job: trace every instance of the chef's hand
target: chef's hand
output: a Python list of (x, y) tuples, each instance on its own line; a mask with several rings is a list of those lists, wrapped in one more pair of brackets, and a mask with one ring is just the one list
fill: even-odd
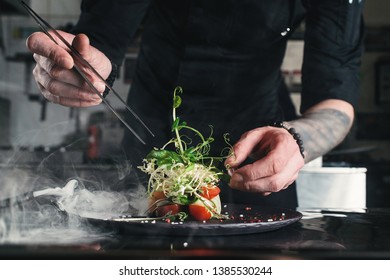
[[(299, 170), (304, 166), (304, 160), (302, 156), (298, 145), (290, 133), (282, 128), (272, 127), (268, 126), (255, 129), (245, 133), (237, 143), (233, 147), (233, 156), (229, 157), (225, 163), (231, 176), (230, 186), (235, 189), (250, 192), (256, 192), (268, 195), (286, 188), (296, 180)], [(255, 158), (255, 162), (241, 166), (248, 157)]]
[[(300, 153), (299, 147), (295, 140), (285, 128), (268, 127), (270, 126), (255, 129), (244, 134), (238, 142), (233, 147), (234, 156), (229, 157), (225, 162), (225, 165), (230, 168), (231, 177), (230, 186), (239, 190), (262, 193), (266, 195), (287, 188), (297, 177), (299, 171), (305, 163)], [(352, 126), (354, 118), (354, 107), (349, 103), (340, 99), (328, 99), (320, 102), (307, 109), (300, 118), (288, 122), (288, 125), (292, 127), (299, 133), (305, 149), (305, 161), (309, 162), (320, 156), (324, 155), (342, 142), (350, 130)], [(253, 157), (256, 161), (251, 164), (244, 165), (244, 161), (249, 157)]]
[[(74, 64), (74, 60), (67, 50), (66, 46), (55, 44), (48, 36), (41, 32), (36, 32), (29, 37), (26, 42), (27, 48), (31, 51), (36, 62), (36, 66), (33, 71), (33, 74), (38, 87), (45, 98), (52, 102), (71, 107), (84, 107), (96, 105), (101, 103), (101, 98), (95, 93), (91, 89), (78, 73), (72, 70)], [(97, 71), (103, 78), (107, 78), (111, 71), (112, 66), (110, 60), (101, 52), (90, 45), (88, 37), (82, 34), (76, 35), (58, 31), (72, 46), (76, 48), (79, 52)], [(89, 71), (78, 65), (87, 75), (97, 89), (102, 93), (105, 89), (105, 84), (97, 79), (95, 75)]]

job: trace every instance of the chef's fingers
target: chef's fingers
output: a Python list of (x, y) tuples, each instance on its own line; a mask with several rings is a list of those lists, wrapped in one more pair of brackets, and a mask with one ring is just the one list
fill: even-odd
[[(88, 37), (84, 34), (79, 34), (73, 39), (72, 45), (79, 53), (99, 74), (105, 80), (111, 72), (112, 68), (111, 62), (102, 52), (90, 45), (90, 41)], [(99, 79), (95, 73), (88, 67), (84, 68), (82, 63), (79, 65), (76, 60), (77, 65), (82, 68), (83, 72), (87, 74), (92, 82), (95, 84), (99, 84), (100, 88), (105, 89), (105, 83)]]
[[(73, 58), (65, 48), (57, 44), (50, 39), (47, 35), (42, 32), (35, 32), (27, 38), (26, 43), (27, 47), (31, 52), (48, 58), (53, 61), (60, 66), (67, 69), (71, 69), (74, 64)], [(75, 36), (71, 34), (64, 32), (58, 31), (68, 42), (72, 42), (72, 41)]]
[(93, 51), (92, 51), (89, 38), (84, 34), (78, 34), (74, 39), (72, 43), (72, 46), (75, 47), (75, 48), (84, 59), (90, 62), (93, 57)]
[(37, 79), (37, 75), (41, 74), (44, 70), (51, 78), (63, 81), (65, 83), (72, 84), (81, 88), (85, 83), (80, 75), (79, 75), (74, 71), (64, 68), (57, 64), (53, 61), (43, 56), (34, 53), (33, 57), (37, 64), (41, 69), (41, 71), (36, 71), (40, 68), (36, 68), (36, 70), (33, 74)]
[[(92, 94), (96, 94), (89, 85), (77, 72), (73, 70), (69, 70), (58, 65), (49, 59), (39, 55), (35, 54), (33, 56), (37, 64), (41, 71), (38, 71), (39, 68), (36, 68), (34, 74), (35, 79), (39, 79), (39, 74), (46, 72), (50, 77), (45, 76), (45, 78), (50, 78), (69, 84), (73, 85), (91, 93)], [(101, 93), (103, 93), (105, 89), (105, 84), (101, 80), (96, 78), (94, 79), (90, 79), (96, 89)]]
[(237, 179), (233, 177), (236, 176), (241, 176), (240, 173), (235, 173), (232, 177), (233, 181), (231, 184), (232, 188), (244, 191), (251, 192), (256, 192), (261, 193), (264, 195), (268, 195), (274, 192), (278, 192), (285, 189), (289, 186), (297, 179), (299, 170), (303, 166), (302, 161), (303, 161), (300, 153), (291, 158), (287, 163), (282, 171), (270, 176), (264, 177), (258, 179), (250, 180), (246, 180), (242, 177)]
[(258, 144), (263, 134), (264, 128), (258, 128), (247, 132), (242, 135), (238, 142), (233, 145), (233, 152), (231, 156), (227, 158), (225, 162), (225, 166), (229, 169), (231, 168), (235, 169), (247, 159), (254, 149)]
[[(61, 97), (61, 100), (66, 99), (78, 100), (83, 104), (96, 105), (101, 103), (101, 99), (98, 95), (79, 87), (54, 79), (50, 75), (37, 65), (33, 71), (36, 81), (39, 86), (40, 90), (45, 90), (41, 92), (49, 101), (60, 104), (66, 106), (64, 102), (57, 102), (54, 96)], [(72, 105), (73, 108), (76, 105)], [(81, 107), (85, 107), (84, 105)]]
[(87, 100), (76, 99), (58, 96), (53, 94), (46, 90), (43, 86), (38, 83), (37, 84), (37, 85), (45, 99), (49, 101), (50, 102), (62, 105), (68, 107), (88, 107), (93, 106), (99, 104), (95, 101), (91, 101)]
[[(35, 54), (48, 58), (54, 64), (62, 68), (69, 69), (73, 68), (74, 64), (74, 60), (69, 52), (69, 49), (64, 45), (60, 39), (56, 39), (59, 45), (55, 43), (45, 34), (41, 32), (37, 32), (30, 35), (26, 41), (28, 49)], [(88, 37), (83, 34), (78, 34), (77, 36), (58, 30), (56, 31), (62, 35), (62, 37), (75, 47), (78, 52), (82, 55), (84, 59), (88, 61), (104, 79), (107, 78), (111, 71), (111, 62), (103, 53), (90, 45)], [(83, 65), (76, 62), (76, 63), (87, 76), (90, 81), (95, 85), (99, 91), (103, 92), (105, 88), (105, 83), (95, 76), (91, 70), (87, 67), (83, 67)], [(55, 34), (51, 35), (56, 38)]]
[(46, 100), (52, 103), (58, 104), (60, 101), (60, 97), (57, 96), (52, 94), (45, 89), (42, 85), (37, 82), (37, 85), (40, 90), (42, 95), (43, 95)]
[[(282, 171), (293, 156), (300, 155), (300, 151), (295, 139), (284, 129), (269, 127), (265, 127), (261, 134), (253, 133), (254, 136), (252, 141), (257, 144), (247, 145), (256, 147), (250, 151), (241, 154), (249, 154), (258, 160), (252, 164), (248, 164), (237, 169), (235, 173), (240, 173), (245, 179), (250, 181), (274, 175)], [(300, 156), (301, 164), (304, 164), (302, 156)], [(243, 147), (248, 142), (242, 142)]]
[[(225, 162), (225, 166), (236, 169), (249, 157), (260, 159), (264, 157), (269, 157), (266, 161), (266, 170), (258, 170), (265, 176), (269, 176), (277, 172), (278, 167), (283, 167), (288, 158), (292, 153), (291, 152), (286, 154), (286, 147), (292, 147), (296, 149), (299, 148), (290, 134), (286, 130), (268, 126), (266, 127), (261, 127), (250, 131), (243, 134), (239, 141), (233, 146), (233, 156), (229, 157)], [(258, 174), (251, 174), (253, 180), (255, 176), (261, 176)]]
[[(232, 175), (230, 182), (231, 187), (248, 191), (254, 187), (252, 182), (284, 173), (286, 169), (296, 172), (300, 170), (304, 165), (304, 161), (299, 151), (299, 147), (293, 137), (289, 133), (284, 130), (273, 128), (263, 134), (264, 139), (258, 144), (257, 150), (267, 150), (267, 154), (253, 163), (245, 165), (235, 170), (235, 171)], [(283, 187), (284, 187), (283, 180), (279, 181), (277, 177), (273, 177), (274, 179), (268, 184), (262, 184), (263, 191), (266, 191), (265, 186), (269, 184), (268, 191), (276, 191)], [(255, 148), (255, 154), (264, 152), (258, 152)], [(255, 184), (259, 187), (259, 182)]]

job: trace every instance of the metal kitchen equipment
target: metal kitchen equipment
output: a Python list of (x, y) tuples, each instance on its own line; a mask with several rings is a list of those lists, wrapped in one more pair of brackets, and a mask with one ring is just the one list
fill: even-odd
[[(148, 133), (154, 137), (153, 133), (141, 119), (120, 96), (92, 66), (86, 61), (74, 47), (70, 44), (48, 23), (44, 20), (33, 10), (23, 1), (20, 1), (21, 4), (37, 23), (43, 32), (55, 43), (59, 45), (57, 41), (53, 36), (57, 37), (69, 50), (70, 53), (74, 59), (84, 67), (85, 67), (92, 71), (106, 86), (120, 101), (126, 108), (136, 119), (148, 132)], [(104, 97), (93, 85), (86, 75), (76, 63), (74, 65), (74, 70), (81, 76), (94, 92), (96, 94), (100, 97), (102, 101), (114, 114), (132, 133), (141, 143), (146, 144), (146, 143), (139, 135), (120, 115), (110, 104)], [(53, 35), (50, 33), (52, 31)]]

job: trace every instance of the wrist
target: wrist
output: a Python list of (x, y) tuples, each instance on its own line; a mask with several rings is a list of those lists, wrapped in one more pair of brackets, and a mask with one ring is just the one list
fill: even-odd
[(303, 142), (299, 133), (292, 127), (286, 122), (274, 122), (272, 126), (285, 129), (285, 130), (289, 132), (296, 142), (299, 148), (301, 154), (303, 158), (305, 158)]

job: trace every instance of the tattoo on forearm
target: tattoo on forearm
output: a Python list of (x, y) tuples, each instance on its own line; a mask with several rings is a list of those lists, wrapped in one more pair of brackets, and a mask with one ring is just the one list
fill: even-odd
[(305, 162), (308, 162), (328, 152), (340, 143), (341, 143), (351, 128), (352, 122), (348, 115), (341, 111), (333, 109), (324, 109), (303, 115), (300, 119), (289, 122), (289, 124), (299, 132), (303, 141), (305, 150)]

